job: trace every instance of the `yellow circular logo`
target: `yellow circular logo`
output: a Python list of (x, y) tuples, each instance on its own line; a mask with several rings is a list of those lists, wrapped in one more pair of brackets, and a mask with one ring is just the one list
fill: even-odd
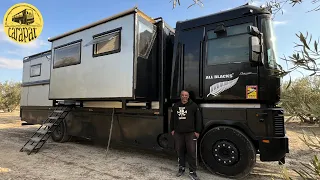
[(43, 28), (43, 20), (42, 16), (40, 12), (37, 8), (32, 5), (25, 3), (18, 3), (20, 4), (16, 4), (8, 9), (4, 17), (3, 22), (4, 30), (7, 36), (12, 40), (18, 43), (23, 44), (29, 43), (37, 39), (41, 33)]

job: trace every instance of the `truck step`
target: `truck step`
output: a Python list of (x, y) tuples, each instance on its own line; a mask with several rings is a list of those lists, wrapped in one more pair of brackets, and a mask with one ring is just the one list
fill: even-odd
[(51, 117), (47, 117), (52, 120), (56, 120), (60, 118), (60, 116), (55, 116)]
[(36, 132), (39, 134), (44, 135), (48, 133), (49, 131), (50, 133), (49, 129), (41, 129)]
[(35, 143), (33, 144), (32, 145), (30, 144), (26, 145), (23, 149), (28, 151), (29, 152), (30, 152), (37, 149), (37, 147), (36, 149), (34, 145), (38, 145)]
[(66, 111), (60, 110), (54, 110), (54, 113), (62, 113)]
[(45, 126), (46, 126), (50, 128), (55, 125), (58, 125), (55, 123), (46, 123), (42, 125)]
[(31, 141), (36, 142), (36, 143), (42, 141), (43, 141), (45, 140), (41, 138), (43, 137), (35, 137), (31, 138)]
[[(20, 150), (22, 153), (24, 150), (29, 151), (28, 154), (28, 155), (32, 153), (30, 152), (34, 152), (37, 153), (39, 149), (43, 146), (46, 141), (47, 141), (51, 134), (55, 129), (63, 120), (66, 116), (66, 114), (64, 117), (64, 113), (65, 111), (67, 115), (73, 108), (65, 107), (64, 106), (63, 110), (59, 109), (62, 107), (57, 107), (57, 108), (53, 110), (53, 111), (48, 117), (46, 121), (44, 121), (42, 125), (32, 136), (25, 144)], [(52, 115), (55, 113), (60, 113), (55, 116)], [(36, 147), (40, 144), (41, 145), (40, 147)]]

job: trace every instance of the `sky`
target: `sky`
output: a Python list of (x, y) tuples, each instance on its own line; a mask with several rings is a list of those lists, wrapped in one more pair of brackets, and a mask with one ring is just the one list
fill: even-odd
[[(51, 46), (47, 38), (59, 35), (66, 32), (83, 26), (131, 8), (135, 6), (151, 17), (162, 17), (170, 26), (174, 28), (177, 21), (185, 20), (207, 15), (239, 6), (249, 2), (246, 0), (225, 0), (221, 1), (215, 0), (202, 0), (204, 8), (197, 5), (187, 8), (194, 0), (180, 0), (181, 5), (173, 9), (171, 0), (125, 0), (117, 1), (95, 0), (88, 1), (82, 0), (54, 0), (49, 1), (35, 0), (26, 0), (22, 1), (16, 0), (6, 0), (0, 2), (0, 17), (1, 21), (0, 26), (0, 83), (7, 80), (18, 81), (22, 81), (22, 76), (23, 58), (40, 52), (49, 50)], [(294, 48), (294, 42), (299, 42), (295, 34), (300, 32), (304, 33), (308, 32), (313, 34), (313, 37), (320, 37), (320, 26), (317, 22), (317, 17), (319, 12), (306, 12), (316, 6), (310, 0), (293, 7), (289, 4), (284, 7), (284, 14), (279, 13), (274, 20), (275, 31), (277, 44), (278, 57), (280, 57), (292, 55)], [(20, 45), (10, 40), (5, 34), (3, 30), (3, 18), (7, 10), (13, 5), (21, 2), (30, 3), (39, 9), (43, 17), (44, 25), (42, 32), (36, 41), (26, 45)], [(248, 0), (254, 5), (260, 5), (266, 2), (261, 0)], [(302, 74), (298, 72), (292, 74), (292, 78), (302, 76)], [(279, 59), (280, 64), (286, 67), (285, 63)], [(286, 76), (284, 80), (289, 79)]]

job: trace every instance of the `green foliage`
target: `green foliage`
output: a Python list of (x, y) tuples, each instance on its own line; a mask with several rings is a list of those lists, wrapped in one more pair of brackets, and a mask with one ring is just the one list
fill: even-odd
[(11, 112), (19, 105), (20, 101), (21, 87), (21, 83), (17, 82), (12, 82), (6, 81), (6, 82), (2, 84), (0, 82), (0, 110)]
[(289, 62), (294, 65), (293, 66), (293, 67), (287, 70), (287, 74), (299, 69), (303, 69), (311, 73), (310, 76), (318, 75), (319, 77), (320, 73), (320, 67), (319, 69), (320, 64), (320, 60), (319, 41), (319, 37), (318, 40), (313, 40), (311, 34), (310, 37), (308, 31), (305, 35), (300, 32), (300, 33), (295, 35), (299, 38), (300, 43), (296, 43), (295, 49), (296, 48), (300, 48), (297, 50), (295, 50), (293, 54), (287, 58), (287, 57), (282, 58), (284, 61)]
[[(301, 122), (315, 123), (319, 123), (320, 119), (320, 76), (313, 76), (311, 77), (306, 77), (298, 79), (292, 82), (285, 82), (282, 87), (281, 97), (281, 101), (279, 105), (284, 108), (287, 113), (292, 116), (296, 116), (300, 118)], [(289, 87), (289, 83), (291, 84)]]

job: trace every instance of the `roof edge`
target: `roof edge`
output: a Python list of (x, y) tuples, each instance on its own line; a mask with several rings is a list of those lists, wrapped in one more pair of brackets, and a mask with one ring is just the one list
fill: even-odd
[(48, 41), (51, 42), (76, 33), (99, 25), (115, 19), (125, 16), (129, 14), (138, 12), (142, 14), (151, 19), (153, 19), (152, 18), (148, 16), (140, 10), (139, 10), (137, 6), (136, 6), (132, 8), (119, 13), (106, 18), (100, 20), (84, 26), (73, 30), (62, 34), (51, 38), (48, 38)]
[(27, 62), (31, 60), (36, 58), (41, 57), (47, 54), (51, 54), (51, 50), (46, 50), (48, 51), (44, 51), (34, 54), (33, 54), (29, 56), (27, 56), (23, 58), (23, 62)]
[(260, 7), (248, 4), (244, 4), (246, 5), (242, 5), (232, 8), (230, 8), (230, 9), (217, 12), (206, 15), (193, 18), (185, 20), (177, 21), (177, 23), (183, 23), (188, 22), (199, 19), (211, 16), (223, 14), (231, 12), (237, 10), (246, 8), (250, 8), (250, 9), (254, 10), (254, 13), (266, 13), (270, 14), (270, 12), (261, 8)]

